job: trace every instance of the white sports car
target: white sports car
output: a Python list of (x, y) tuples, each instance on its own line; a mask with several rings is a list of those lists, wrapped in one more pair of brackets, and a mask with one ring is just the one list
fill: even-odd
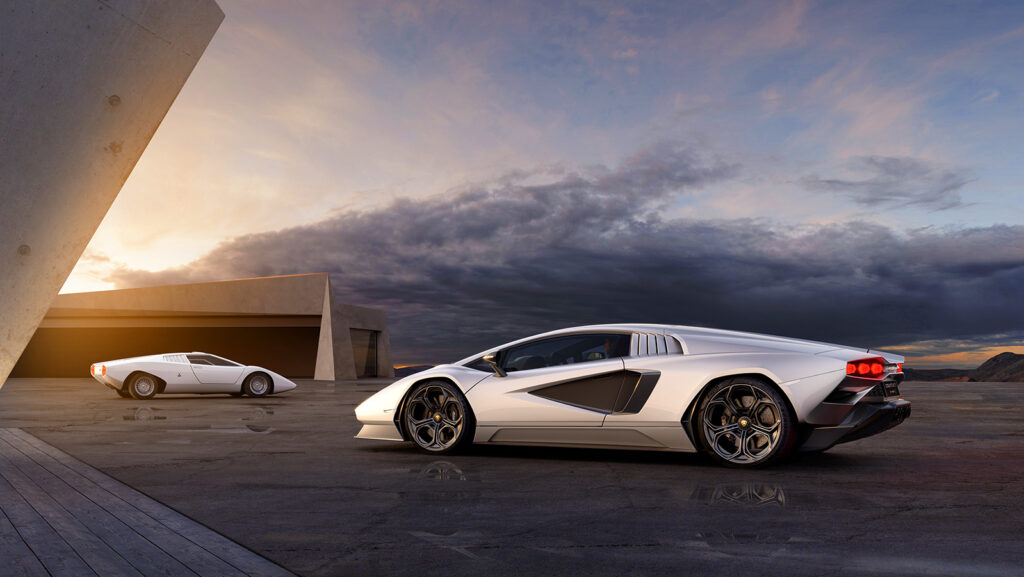
[(705, 452), (721, 464), (740, 467), (759, 466), (778, 461), (794, 451), (823, 451), (836, 444), (870, 436), (898, 425), (910, 415), (910, 403), (900, 396), (903, 356), (831, 344), (750, 333), (681, 326), (638, 324), (576, 327), (533, 336), (493, 348), (453, 364), (438, 366), (399, 380), (370, 397), (354, 410), (362, 425), (358, 438), (413, 442), (426, 451), (443, 454), (473, 443), (569, 446)]
[(259, 366), (245, 366), (225, 358), (200, 352), (153, 355), (117, 360), (93, 364), (90, 369), (92, 376), (98, 381), (116, 391), (120, 396), (138, 399), (149, 399), (158, 394), (213, 394), (220, 393), (240, 396), (261, 397), (294, 389), (296, 384), (280, 375)]

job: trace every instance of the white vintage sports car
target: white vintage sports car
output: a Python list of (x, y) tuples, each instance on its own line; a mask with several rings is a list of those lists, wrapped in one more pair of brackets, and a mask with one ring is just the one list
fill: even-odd
[(705, 452), (719, 463), (743, 468), (778, 462), (794, 451), (823, 451), (836, 444), (870, 436), (900, 424), (910, 413), (910, 403), (900, 396), (903, 357), (872, 350), (758, 334), (682, 326), (639, 324), (576, 327), (537, 335), (502, 345), (452, 364), (438, 366), (400, 380), (373, 395), (354, 410), (362, 425), (358, 438), (412, 442), (433, 454), (452, 451), (473, 443), (567, 446)]
[(225, 358), (200, 352), (153, 355), (117, 360), (93, 364), (90, 369), (92, 376), (98, 381), (116, 391), (120, 396), (138, 399), (149, 399), (158, 394), (231, 394), (237, 396), (261, 397), (294, 389), (296, 384), (280, 375), (259, 366), (245, 366)]

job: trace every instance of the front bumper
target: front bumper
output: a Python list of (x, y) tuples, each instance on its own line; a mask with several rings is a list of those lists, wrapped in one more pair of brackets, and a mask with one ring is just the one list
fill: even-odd
[(123, 386), (123, 382), (113, 378), (109, 373), (105, 375), (100, 375), (92, 374), (93, 378), (98, 382), (108, 387), (113, 390), (118, 391), (122, 390)]
[(823, 451), (837, 444), (860, 439), (880, 433), (901, 424), (911, 413), (911, 403), (903, 398), (888, 402), (862, 402), (854, 405), (839, 425), (829, 426), (815, 426), (809, 429), (806, 439), (799, 450), (803, 451)]

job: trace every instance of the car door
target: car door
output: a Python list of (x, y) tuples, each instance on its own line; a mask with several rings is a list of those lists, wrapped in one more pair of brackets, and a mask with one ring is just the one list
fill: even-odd
[(583, 334), (547, 338), (514, 346), (498, 353), (498, 362), (507, 375), (503, 377), (492, 374), (470, 389), (467, 396), (479, 426), (488, 427), (600, 427), (606, 414), (612, 410), (620, 390), (624, 372), (623, 359), (629, 349), (629, 335)]
[(234, 391), (243, 371), (244, 367), (213, 355), (197, 354), (189, 354), (187, 357), (198, 381), (202, 384), (203, 388), (211, 392)]
[(150, 371), (165, 381), (164, 393), (182, 393), (201, 392), (206, 387), (197, 380), (188, 360), (184, 354), (169, 354), (163, 356), (164, 362), (158, 365), (158, 370)]

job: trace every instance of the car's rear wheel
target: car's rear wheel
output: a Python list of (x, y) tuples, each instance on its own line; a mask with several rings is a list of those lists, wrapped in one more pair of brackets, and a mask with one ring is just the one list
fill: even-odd
[(468, 403), (463, 394), (453, 385), (444, 381), (431, 381), (417, 385), (410, 395), (403, 412), (403, 422), (407, 435), (420, 448), (431, 453), (448, 453), (457, 451), (472, 443), (475, 425), (474, 418)]
[(145, 400), (153, 398), (157, 392), (158, 388), (158, 381), (154, 376), (144, 373), (137, 373), (130, 378), (128, 385), (128, 391), (131, 397), (137, 400)]
[(251, 397), (263, 397), (271, 393), (271, 382), (269, 376), (263, 373), (253, 373), (246, 378), (243, 385), (243, 393)]
[(706, 394), (699, 408), (698, 431), (703, 448), (714, 461), (727, 466), (747, 468), (764, 466), (785, 459), (793, 449), (797, 439), (796, 418), (782, 394), (768, 383), (752, 377), (736, 377), (713, 386)]
[(119, 389), (115, 389), (115, 391), (119, 397), (124, 398), (131, 398), (131, 394), (127, 390)]

